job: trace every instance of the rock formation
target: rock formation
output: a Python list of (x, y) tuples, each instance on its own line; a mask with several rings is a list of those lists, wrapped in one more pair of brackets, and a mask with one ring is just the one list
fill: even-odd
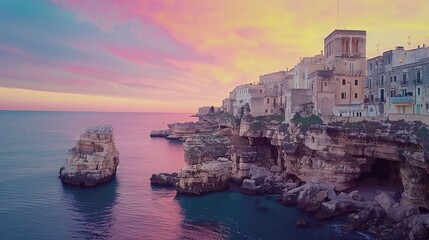
[(166, 129), (162, 130), (155, 130), (151, 131), (150, 136), (151, 137), (158, 137), (165, 138), (172, 134), (172, 130), (170, 129)]
[(155, 130), (151, 131), (150, 136), (153, 137), (163, 137), (170, 140), (177, 140), (184, 141), (190, 136), (197, 134), (212, 133), (218, 128), (218, 124), (212, 121), (197, 121), (199, 122), (194, 122), (176, 123), (168, 124), (169, 129), (159, 130)]
[(151, 184), (165, 186), (175, 186), (177, 181), (178, 181), (178, 173), (170, 173), (172, 174), (166, 173), (160, 173), (158, 174), (152, 174), (151, 179), (150, 177)]
[(113, 136), (113, 127), (109, 125), (99, 125), (97, 126), (89, 127), (80, 137), (75, 147), (74, 147), (68, 151), (66, 162), (60, 169), (59, 176), (62, 182), (75, 185), (90, 186), (94, 186), (109, 180), (115, 176), (117, 167), (119, 163), (119, 153), (116, 148)]
[[(380, 232), (383, 237), (396, 235), (416, 239), (429, 234), (429, 214), (419, 214), (429, 208), (429, 129), (420, 122), (367, 122), (322, 124), (321, 120), (315, 116), (293, 118), (291, 123), (285, 124), (280, 116), (253, 117), (243, 106), (237, 119), (230, 119), (230, 123), (218, 124), (219, 128), (214, 128), (212, 133), (191, 134), (184, 143), (186, 167), (180, 172), (176, 188), (179, 193), (198, 194), (225, 189), (229, 180), (241, 184), (241, 191), (248, 194), (278, 193), (282, 196), (282, 203), (286, 205), (297, 205), (302, 211), (314, 213), (317, 219), (325, 219), (349, 213), (349, 218), (342, 228), (347, 231), (368, 230), (375, 233)], [(379, 192), (375, 198), (365, 201), (358, 191), (353, 191), (349, 194), (339, 192), (358, 186), (366, 179), (373, 179), (372, 186), (377, 186), (384, 181), (398, 187), (398, 193)], [(419, 227), (412, 227), (413, 222)]]
[(176, 187), (178, 193), (193, 194), (199, 195), (203, 193), (222, 190), (226, 188), (231, 177), (232, 167), (232, 162), (226, 158), (229, 147), (229, 140), (227, 137), (223, 137), (211, 135), (195, 135), (188, 138), (184, 143), (185, 153), (185, 161), (188, 165), (181, 170)]

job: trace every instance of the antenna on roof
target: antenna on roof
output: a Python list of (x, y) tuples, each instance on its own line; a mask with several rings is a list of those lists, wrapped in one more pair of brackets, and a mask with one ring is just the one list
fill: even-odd
[(339, 27), (339, 0), (337, 0), (337, 30)]
[(408, 36), (408, 40), (407, 45), (408, 43), (408, 48), (411, 49), (411, 38), (412, 37)]
[(376, 47), (377, 55), (379, 55), (379, 47), (381, 43), (377, 43)]

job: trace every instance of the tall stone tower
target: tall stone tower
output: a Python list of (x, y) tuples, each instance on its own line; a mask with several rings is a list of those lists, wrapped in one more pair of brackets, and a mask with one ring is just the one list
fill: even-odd
[(336, 95), (336, 105), (350, 104), (355, 103), (362, 103), (364, 98), (364, 86), (367, 66), (366, 61), (366, 31), (358, 30), (335, 30), (324, 39), (325, 58), (326, 58), (325, 66), (326, 70), (333, 70), (333, 79), (337, 88)]

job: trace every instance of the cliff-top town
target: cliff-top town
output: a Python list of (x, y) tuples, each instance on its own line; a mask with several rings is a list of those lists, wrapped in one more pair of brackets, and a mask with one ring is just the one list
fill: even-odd
[[(399, 119), (412, 120), (417, 119), (426, 122), (422, 116), (429, 115), (428, 83), (423, 80), (429, 77), (429, 47), (422, 45), (415, 49), (405, 50), (403, 46), (399, 46), (394, 49), (385, 52), (380, 56), (368, 59), (366, 55), (366, 31), (356, 30), (335, 30), (324, 39), (324, 51), (317, 55), (310, 57), (303, 57), (299, 63), (290, 70), (268, 73), (260, 76), (257, 84), (251, 83), (237, 86), (229, 93), (229, 97), (223, 100), (221, 108), (216, 108), (217, 111), (223, 111), (236, 116), (239, 108), (248, 103), (252, 116), (273, 115), (285, 115), (286, 123), (297, 113), (305, 109), (316, 115), (331, 118), (344, 117), (360, 119), (367, 119), (376, 117), (380, 119)], [(199, 116), (209, 112), (210, 107), (201, 107), (198, 111)]]

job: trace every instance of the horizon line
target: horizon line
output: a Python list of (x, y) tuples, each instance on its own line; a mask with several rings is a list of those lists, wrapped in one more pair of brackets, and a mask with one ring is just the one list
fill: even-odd
[(86, 113), (149, 113), (168, 114), (195, 114), (197, 113), (183, 112), (154, 112), (134, 111), (99, 111), (79, 110), (50, 110), (30, 109), (0, 109), (0, 112), (8, 112), (6, 111), (15, 112), (67, 112)]

